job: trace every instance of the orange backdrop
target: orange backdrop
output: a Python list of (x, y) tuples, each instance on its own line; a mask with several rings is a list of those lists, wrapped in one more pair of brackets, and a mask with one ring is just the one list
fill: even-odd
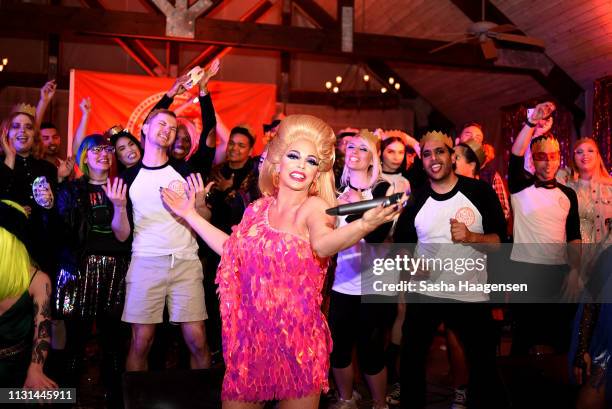
[[(101, 133), (114, 125), (119, 124), (129, 129), (131, 133), (139, 137), (142, 123), (151, 109), (174, 83), (174, 79), (76, 70), (71, 70), (70, 81), (69, 122), (69, 136), (73, 136), (81, 117), (79, 104), (83, 98), (90, 97), (92, 108), (86, 133)], [(249, 124), (257, 139), (253, 154), (258, 154), (261, 150), (262, 124), (269, 123), (275, 112), (276, 86), (272, 84), (263, 84), (210, 81), (209, 88), (220, 125), (230, 129), (239, 124)], [(198, 96), (198, 86), (176, 97), (170, 109), (174, 110), (178, 116), (190, 119), (196, 126), (198, 137), (202, 127), (199, 103), (193, 101)]]

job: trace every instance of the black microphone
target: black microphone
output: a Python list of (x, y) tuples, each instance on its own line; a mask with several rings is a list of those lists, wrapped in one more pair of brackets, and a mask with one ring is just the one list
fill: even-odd
[(384, 207), (397, 203), (401, 200), (403, 193), (402, 192), (375, 199), (340, 205), (326, 210), (326, 214), (334, 216), (341, 216), (362, 213), (378, 206), (382, 203)]

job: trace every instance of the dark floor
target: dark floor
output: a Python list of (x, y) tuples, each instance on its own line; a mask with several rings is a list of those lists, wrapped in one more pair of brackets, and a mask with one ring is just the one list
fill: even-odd
[[(500, 357), (498, 361), (498, 367), (511, 403), (511, 408), (568, 409), (573, 408), (573, 390), (567, 385), (565, 357), (552, 355), (529, 358), (523, 360), (507, 357), (510, 344), (509, 339), (504, 337), (500, 349)], [(450, 409), (453, 395), (446, 350), (443, 337), (439, 336), (435, 338), (430, 355), (428, 367), (428, 409)], [(104, 402), (104, 392), (100, 383), (99, 358), (96, 344), (92, 341), (87, 348), (85, 367), (78, 393), (79, 409), (106, 409)], [(361, 382), (357, 382), (356, 389), (362, 394), (363, 398), (359, 405), (360, 409), (371, 408), (371, 403), (368, 399), (369, 394), (366, 386)], [(324, 409), (334, 402), (333, 392), (322, 398), (320, 407)], [(178, 364), (170, 353), (169, 366)], [(195, 381), (204, 388), (205, 381)], [(161, 404), (154, 407), (165, 408), (170, 407)], [(138, 409), (149, 407), (138, 405)], [(158, 373), (163, 378), (166, 374)], [(188, 390), (184, 393), (194, 393)], [(150, 393), (147, 389), (144, 394)]]

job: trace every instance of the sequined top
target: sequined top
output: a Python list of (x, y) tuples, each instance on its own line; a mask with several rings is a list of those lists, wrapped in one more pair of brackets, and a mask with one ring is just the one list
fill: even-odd
[(578, 198), (580, 222), (582, 241), (585, 243), (599, 243), (603, 238), (607, 231), (605, 224), (605, 220), (612, 217), (612, 184), (605, 184), (592, 181), (578, 180), (569, 179), (567, 183), (568, 186), (575, 190)]
[(222, 399), (253, 402), (299, 398), (328, 389), (329, 354), (332, 348), (329, 329), (321, 310), (322, 296), (321, 292), (329, 259), (320, 259), (314, 254), (309, 242), (300, 236), (272, 228), (268, 220), (268, 209), (275, 199), (267, 197), (256, 201), (248, 207), (240, 224), (234, 227), (231, 235), (224, 245), (223, 252), (216, 279), (219, 289), (224, 356), (226, 369), (222, 393)]

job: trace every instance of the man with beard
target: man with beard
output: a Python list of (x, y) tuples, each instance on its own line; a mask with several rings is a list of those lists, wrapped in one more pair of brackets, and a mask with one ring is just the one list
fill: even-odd
[[(478, 284), (487, 284), (486, 262), (484, 268), (465, 269), (461, 271), (453, 267), (437, 267), (421, 268), (413, 274), (411, 279), (416, 285), (416, 291), (406, 293), (406, 301), (409, 305), (403, 325), (403, 342), (401, 354), (400, 379), (402, 394), (406, 398), (401, 400), (401, 408), (424, 408), (426, 404), (426, 365), (428, 352), (439, 324), (443, 322), (448, 329), (452, 329), (464, 346), (469, 369), (469, 389), (467, 407), (494, 407), (492, 382), (495, 378), (495, 345), (493, 337), (491, 313), (487, 303), (489, 295), (481, 291), (466, 290), (461, 288), (461, 283)], [(469, 262), (485, 258), (483, 243), (496, 248), (505, 234), (505, 223), (502, 209), (492, 188), (482, 181), (457, 175), (453, 170), (455, 159), (451, 138), (439, 132), (427, 132), (420, 141), (422, 162), (429, 183), (413, 193), (414, 205), (407, 208), (399, 218), (394, 235), (395, 243), (416, 243), (413, 254), (414, 259), (450, 260)], [(466, 402), (465, 393), (457, 389), (454, 407), (465, 407)], [(437, 286), (443, 290), (431, 290)]]
[[(211, 211), (211, 224), (229, 234), (231, 233), (231, 227), (240, 223), (244, 212), (249, 203), (244, 203), (239, 196), (241, 186), (253, 178), (257, 170), (253, 160), (250, 156), (255, 142), (255, 138), (249, 128), (245, 126), (236, 126), (231, 130), (226, 152), (226, 160), (212, 168), (210, 181), (214, 182), (213, 189), (205, 200)], [(215, 280), (217, 268), (220, 261), (219, 256), (207, 246), (204, 246), (203, 255), (206, 260), (206, 271), (204, 284), (209, 318), (206, 323), (209, 342), (215, 362), (221, 355), (221, 321)]]
[[(556, 182), (555, 176), (560, 166), (560, 152), (559, 143), (550, 132), (533, 138), (539, 127), (552, 126), (552, 113), (556, 107), (549, 101), (535, 107), (514, 142), (509, 163), (508, 178), (512, 206), (514, 213), (514, 243), (510, 257), (513, 262), (511, 280), (516, 283), (529, 285), (526, 293), (512, 293), (511, 301), (518, 303), (513, 306), (514, 327), (512, 353), (521, 355), (529, 353), (551, 352), (550, 347), (560, 353), (567, 350), (574, 307), (570, 305), (554, 305), (562, 300), (575, 301), (580, 291), (581, 284), (579, 275), (581, 234), (576, 193), (570, 188)], [(527, 172), (524, 168), (524, 158), (529, 145), (536, 173)], [(526, 303), (543, 303), (534, 306)]]
[(59, 167), (62, 162), (59, 151), (61, 143), (61, 138), (58, 131), (56, 126), (49, 122), (42, 122), (40, 129), (40, 134), (43, 146), (44, 146), (44, 159), (53, 164), (54, 166)]
[(203, 275), (202, 266), (198, 257), (198, 246), (191, 228), (179, 222), (163, 204), (159, 192), (161, 186), (184, 194), (186, 184), (198, 193), (198, 203), (203, 203), (203, 184), (200, 174), (189, 174), (189, 169), (185, 162), (177, 164), (169, 159), (168, 150), (176, 136), (177, 123), (175, 115), (172, 111), (161, 109), (152, 112), (142, 126), (146, 136), (142, 161), (126, 170), (122, 176), (125, 184), (120, 180), (108, 185), (106, 193), (115, 206), (112, 227), (117, 238), (122, 242), (132, 236), (132, 257), (126, 279), (126, 297), (122, 320), (132, 324), (132, 339), (126, 365), (128, 371), (147, 370), (147, 358), (154, 336), (156, 323), (162, 323), (164, 306), (167, 300), (170, 321), (180, 324), (187, 346), (191, 351), (191, 368), (206, 368), (210, 366), (210, 359), (203, 322), (207, 317), (202, 283)]

